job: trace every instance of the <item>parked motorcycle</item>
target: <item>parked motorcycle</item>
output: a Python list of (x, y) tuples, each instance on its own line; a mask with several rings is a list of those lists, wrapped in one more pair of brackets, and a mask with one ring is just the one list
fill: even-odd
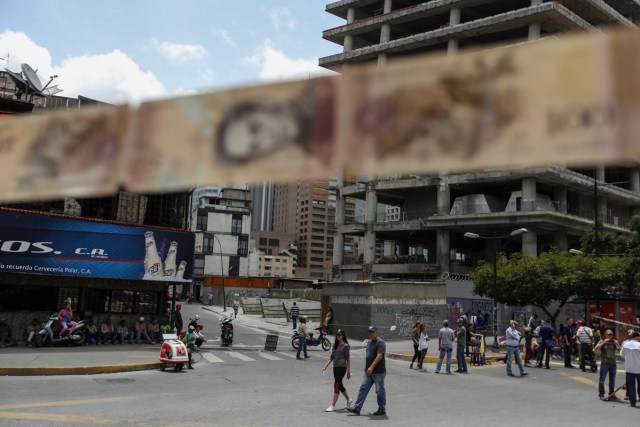
[(77, 322), (76, 326), (72, 334), (69, 327), (64, 336), (55, 336), (53, 330), (53, 326), (55, 322), (59, 322), (58, 314), (53, 312), (49, 317), (41, 326), (41, 329), (38, 333), (35, 339), (35, 343), (36, 347), (41, 347), (47, 345), (66, 343), (70, 343), (79, 346), (85, 344), (87, 337), (87, 329), (83, 320)]
[[(310, 333), (311, 338), (307, 338), (307, 346), (316, 346), (320, 345), (326, 352), (330, 349), (332, 345), (330, 341), (322, 329), (322, 327), (318, 327), (313, 330), (319, 330), (319, 336), (316, 338), (313, 337), (313, 333)], [(296, 330), (291, 340), (292, 347), (297, 350), (299, 349), (301, 337)]]
[(223, 345), (231, 345), (233, 341), (233, 332), (232, 317), (227, 317), (221, 320), (221, 341)]

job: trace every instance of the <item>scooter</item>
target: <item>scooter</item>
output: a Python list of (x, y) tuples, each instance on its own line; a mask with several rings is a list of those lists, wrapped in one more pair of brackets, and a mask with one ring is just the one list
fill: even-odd
[[(320, 335), (316, 338), (313, 338), (313, 333), (310, 333), (311, 338), (307, 339), (307, 346), (316, 346), (321, 345), (323, 350), (327, 351), (332, 347), (331, 343), (324, 332), (322, 327), (318, 327), (313, 330), (318, 330)], [(301, 337), (296, 330), (291, 340), (292, 347), (297, 350), (299, 348)]]
[(199, 315), (197, 313), (194, 317), (189, 319), (188, 327), (189, 326), (194, 326), (194, 328), (197, 328), (199, 319)]
[(233, 341), (233, 331), (232, 318), (228, 317), (221, 320), (221, 335), (221, 341), (223, 345), (231, 345)]
[(52, 327), (55, 321), (59, 321), (57, 313), (54, 313), (49, 316), (48, 320), (41, 324), (41, 328), (35, 339), (35, 346), (40, 347), (51, 344), (70, 343), (77, 346), (83, 345), (86, 341), (87, 337), (87, 330), (83, 320), (77, 322), (75, 329), (71, 334), (71, 327), (67, 330), (64, 336), (54, 336), (53, 329)]

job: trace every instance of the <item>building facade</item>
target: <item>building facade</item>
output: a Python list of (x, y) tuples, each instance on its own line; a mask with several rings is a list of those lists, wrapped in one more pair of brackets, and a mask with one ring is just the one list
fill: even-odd
[[(619, 167), (569, 168), (564, 165), (550, 165), (546, 167), (431, 176), (393, 176), (338, 185), (341, 199), (350, 197), (366, 201), (365, 218), (354, 221), (345, 218), (344, 203), (338, 200), (336, 241), (355, 235), (363, 240), (356, 260), (339, 250), (334, 250), (334, 269), (339, 279), (348, 280), (362, 277), (428, 279), (446, 272), (467, 273), (481, 259), (491, 259), (494, 250), (492, 237), (507, 235), (519, 228), (526, 228), (528, 232), (520, 236), (501, 239), (498, 250), (507, 252), (523, 250), (534, 256), (552, 246), (567, 249), (579, 247), (581, 237), (597, 217), (606, 230), (627, 234), (626, 222), (640, 207), (640, 170), (636, 162)], [(460, 48), (516, 44), (575, 31), (597, 31), (609, 25), (634, 26), (640, 16), (640, 2), (613, 0), (509, 0), (342, 0), (326, 5), (326, 11), (346, 20), (344, 25), (324, 31), (323, 37), (342, 46), (342, 52), (318, 60), (321, 66), (338, 71), (347, 64), (375, 61), (381, 65), (396, 58), (426, 52), (447, 52), (454, 55)], [(393, 217), (381, 218), (377, 211), (379, 203), (386, 204)], [(488, 238), (470, 240), (463, 235), (468, 231)], [(383, 247), (383, 257), (375, 252)]]

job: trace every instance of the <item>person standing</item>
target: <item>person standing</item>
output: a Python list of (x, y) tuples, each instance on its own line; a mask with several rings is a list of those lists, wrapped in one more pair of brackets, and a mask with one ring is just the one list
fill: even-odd
[(527, 326), (525, 329), (525, 357), (524, 364), (527, 366), (531, 366), (530, 361), (534, 354), (533, 347), (533, 340), (534, 336), (531, 327)]
[(306, 317), (302, 316), (300, 319), (300, 324), (298, 328), (299, 341), (298, 339), (299, 344), (297, 352), (296, 359), (301, 360), (303, 359), (300, 356), (302, 351), (304, 355), (304, 360), (310, 357), (307, 353), (307, 340), (309, 336), (307, 332), (306, 321)]
[(419, 345), (420, 333), (419, 327), (421, 323), (419, 319), (411, 330), (412, 334), (412, 341), (414, 350), (414, 354), (411, 361), (410, 365), (410, 369), (413, 369), (414, 362), (419, 361), (420, 355)]
[(233, 304), (234, 318), (237, 318), (239, 307), (240, 304), (239, 300), (235, 299), (234, 298)]
[(323, 326), (325, 334), (329, 332), (328, 331), (329, 326), (333, 321), (333, 311), (331, 306), (329, 306), (328, 309), (327, 313), (324, 319)]
[(510, 324), (505, 333), (507, 350), (506, 367), (507, 375), (512, 377), (515, 376), (512, 371), (511, 360), (514, 356), (520, 372), (520, 376), (523, 377), (529, 375), (525, 371), (522, 361), (519, 346), (520, 338), (520, 333), (517, 331), (516, 327), (518, 323), (511, 319)]
[(372, 414), (375, 416), (382, 416), (386, 415), (386, 393), (384, 383), (386, 372), (385, 360), (386, 348), (386, 343), (378, 336), (378, 328), (372, 325), (368, 327), (369, 340), (367, 344), (365, 371), (356, 401), (355, 406), (346, 410), (359, 416), (369, 391), (375, 383), (376, 388), (377, 402), (378, 407), (377, 411)]
[(292, 321), (293, 325), (293, 329), (296, 330), (297, 328), (297, 323), (299, 315), (299, 307), (298, 307), (296, 302), (294, 301), (292, 306), (290, 310), (290, 314)]
[(213, 304), (213, 295), (214, 297), (213, 291), (210, 290), (208, 295), (209, 305), (210, 306), (214, 305)]
[(183, 321), (181, 313), (181, 304), (176, 304), (175, 308), (174, 317), (175, 327), (179, 334), (183, 329)]
[(443, 320), (443, 327), (439, 331), (438, 347), (440, 352), (438, 361), (436, 367), (435, 373), (438, 374), (441, 368), (443, 359), (446, 353), (447, 360), (446, 363), (446, 373), (451, 375), (451, 363), (452, 345), (454, 337), (454, 332), (449, 326), (448, 320)]
[(539, 340), (539, 352), (538, 354), (536, 368), (542, 368), (542, 364), (544, 359), (545, 367), (546, 369), (550, 369), (549, 363), (552, 350), (554, 346), (554, 333), (553, 329), (550, 324), (543, 320), (540, 321)]
[(420, 353), (418, 361), (418, 365), (417, 369), (422, 372), (429, 372), (423, 368), (423, 363), (427, 353), (428, 349), (428, 345), (429, 337), (426, 332), (426, 325), (421, 322), (419, 326), (419, 335), (418, 350)]
[(623, 343), (621, 347), (620, 355), (624, 360), (624, 368), (626, 372), (626, 382), (630, 405), (632, 407), (636, 407), (637, 401), (637, 395), (640, 388), (640, 332), (636, 331), (631, 331), (628, 336), (628, 340)]
[(353, 405), (353, 401), (349, 396), (344, 386), (342, 381), (346, 374), (348, 380), (351, 378), (350, 365), (350, 347), (346, 335), (343, 330), (338, 330), (335, 339), (331, 356), (322, 369), (323, 375), (328, 366), (333, 362), (334, 388), (334, 393), (332, 403), (324, 412), (334, 412), (337, 401), (341, 392), (347, 401), (347, 409)]
[(573, 345), (573, 327), (572, 329), (573, 322), (573, 318), (569, 316), (566, 320), (566, 324), (562, 326), (562, 339), (564, 355), (564, 368), (576, 368), (571, 364), (571, 360)]
[(527, 326), (528, 327), (533, 331), (537, 328), (538, 324), (538, 316), (537, 314), (533, 314), (529, 319)]
[[(601, 339), (595, 347), (595, 350), (601, 350), (601, 361), (598, 390), (600, 400), (605, 400), (605, 392), (604, 383), (608, 374), (609, 377), (609, 394), (613, 393), (615, 389), (615, 381), (617, 368), (616, 359), (616, 350), (620, 349), (619, 343), (615, 340), (613, 330), (607, 329), (605, 332), (604, 339)], [(615, 399), (614, 395), (611, 399)]]
[(458, 369), (454, 372), (461, 373), (468, 373), (467, 368), (465, 352), (466, 343), (467, 339), (467, 331), (463, 322), (460, 318), (457, 323), (456, 337), (457, 345), (457, 349), (456, 353)]
[(591, 372), (597, 372), (597, 366), (593, 349), (593, 344), (594, 338), (592, 330), (589, 326), (584, 325), (579, 321), (579, 326), (576, 331), (575, 340), (579, 343), (580, 349), (580, 368), (582, 372), (586, 372), (586, 363), (588, 358), (591, 365)]

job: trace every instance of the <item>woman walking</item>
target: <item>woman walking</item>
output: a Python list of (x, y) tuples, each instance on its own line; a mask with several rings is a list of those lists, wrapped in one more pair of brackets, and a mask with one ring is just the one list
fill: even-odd
[(342, 382), (342, 381), (346, 373), (347, 379), (351, 379), (350, 364), (350, 347), (346, 335), (343, 330), (338, 330), (335, 339), (331, 356), (323, 368), (323, 374), (329, 365), (333, 362), (334, 386), (334, 394), (332, 404), (324, 412), (334, 412), (337, 401), (341, 392), (347, 401), (347, 409), (353, 405), (353, 401), (349, 396)]
[(424, 323), (420, 323), (418, 331), (419, 331), (419, 340), (418, 349), (420, 353), (418, 365), (417, 364), (417, 369), (422, 372), (429, 372), (425, 369), (423, 369), (423, 362), (426, 356), (428, 348), (428, 344), (429, 338), (426, 332), (426, 327)]
[(419, 344), (419, 340), (420, 336), (419, 327), (421, 323), (422, 322), (418, 320), (415, 324), (411, 331), (412, 331), (412, 339), (414, 350), (414, 354), (410, 365), (410, 369), (413, 369), (414, 363), (415, 361), (419, 361), (420, 355)]

